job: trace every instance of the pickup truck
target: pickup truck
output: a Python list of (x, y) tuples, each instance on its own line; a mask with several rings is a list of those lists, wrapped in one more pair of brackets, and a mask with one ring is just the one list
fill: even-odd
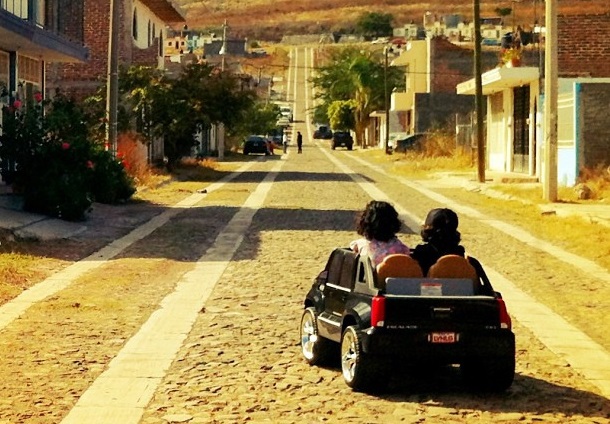
[(477, 279), (459, 278), (387, 278), (381, 282), (369, 258), (358, 254), (347, 248), (337, 248), (331, 254), (324, 269), (315, 279), (305, 298), (300, 330), (302, 355), (310, 365), (321, 365), (339, 359), (344, 380), (354, 391), (373, 392), (387, 389), (389, 377), (404, 364), (423, 366), (458, 365), (467, 385), (476, 390), (499, 392), (507, 389), (513, 382), (515, 367), (515, 341), (510, 317), (500, 294), (493, 289), (481, 265), (473, 258), (468, 259), (476, 270)]

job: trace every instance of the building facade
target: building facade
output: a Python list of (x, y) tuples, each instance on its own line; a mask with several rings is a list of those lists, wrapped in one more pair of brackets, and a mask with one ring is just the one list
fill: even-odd
[(37, 92), (43, 93), (45, 88), (45, 65), (53, 63), (85, 63), (89, 57), (89, 51), (84, 42), (84, 10), (80, 2), (68, 2), (60, 0), (14, 0), (0, 2), (0, 101), (5, 105), (16, 99), (24, 100), (30, 98)]
[[(164, 42), (168, 27), (182, 27), (185, 21), (179, 10), (168, 0), (118, 0), (120, 7), (120, 19), (115, 29), (119, 35), (119, 62), (122, 66), (141, 65), (164, 68)], [(47, 92), (53, 93), (56, 89), (78, 100), (94, 93), (105, 80), (108, 72), (108, 50), (110, 31), (110, 0), (83, 0), (84, 15), (83, 40), (90, 51), (89, 61), (82, 63), (54, 63), (46, 67), (47, 79)]]

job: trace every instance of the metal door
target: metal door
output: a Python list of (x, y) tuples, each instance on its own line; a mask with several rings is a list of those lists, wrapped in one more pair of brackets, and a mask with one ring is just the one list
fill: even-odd
[(529, 115), (529, 110), (530, 88), (527, 84), (526, 86), (514, 88), (513, 93), (513, 99), (514, 103), (513, 112), (513, 149), (512, 172), (529, 173), (529, 123), (528, 119)]

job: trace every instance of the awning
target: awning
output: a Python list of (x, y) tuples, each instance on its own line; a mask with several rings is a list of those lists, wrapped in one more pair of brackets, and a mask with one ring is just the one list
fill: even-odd
[[(500, 91), (529, 84), (539, 79), (539, 69), (536, 67), (499, 67), (482, 74), (482, 81), (483, 95), (493, 94)], [(465, 94), (472, 95), (476, 94), (475, 80), (474, 78), (457, 85), (457, 94)]]

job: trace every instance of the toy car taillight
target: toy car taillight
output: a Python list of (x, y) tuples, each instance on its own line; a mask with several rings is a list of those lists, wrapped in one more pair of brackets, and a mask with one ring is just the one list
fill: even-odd
[(512, 329), (512, 321), (509, 314), (508, 313), (505, 303), (502, 299), (497, 299), (497, 300), (499, 307), (500, 323), (500, 327), (504, 329)]
[(383, 327), (385, 318), (385, 300), (386, 300), (385, 296), (375, 296), (372, 298), (371, 311), (371, 326), (376, 327)]

